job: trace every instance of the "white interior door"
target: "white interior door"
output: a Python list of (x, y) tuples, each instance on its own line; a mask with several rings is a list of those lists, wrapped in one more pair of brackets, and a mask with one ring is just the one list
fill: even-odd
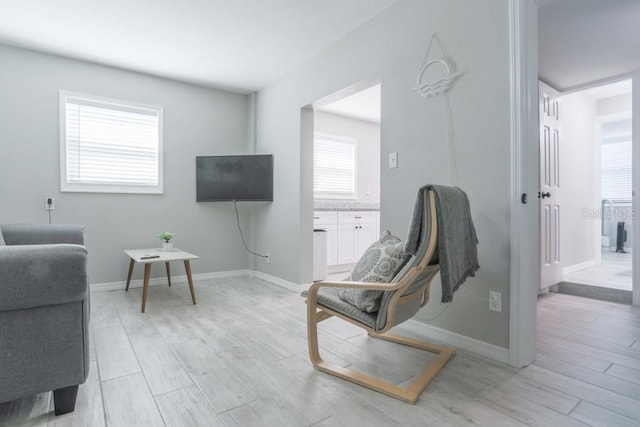
[(559, 93), (546, 84), (539, 81), (540, 162), (540, 185), (541, 229), (541, 290), (562, 281), (562, 268), (560, 254), (560, 220), (561, 216), (560, 195), (561, 186), (560, 177), (560, 152), (561, 134), (560, 130)]

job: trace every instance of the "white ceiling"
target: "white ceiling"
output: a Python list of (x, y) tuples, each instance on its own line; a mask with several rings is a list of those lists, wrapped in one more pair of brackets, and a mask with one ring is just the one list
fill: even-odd
[(376, 123), (380, 123), (381, 109), (381, 87), (379, 84), (367, 89), (356, 93), (340, 100), (317, 109), (318, 110)]
[(248, 93), (265, 87), (305, 60), (351, 31), (397, 0), (102, 0), (2, 0), (0, 11), (0, 43), (32, 49), (213, 87), (223, 88)]
[[(248, 93), (262, 88), (278, 79), (305, 60), (359, 26), (397, 0), (107, 0), (2, 0), (0, 11), (0, 43), (22, 47), (133, 70), (208, 86)], [(561, 91), (640, 69), (640, 0), (536, 0), (539, 4), (539, 70), (541, 79)]]
[(547, 1), (540, 0), (542, 4), (539, 10), (539, 74), (541, 79), (556, 89), (562, 91), (612, 77), (626, 74), (640, 69), (640, 0), (565, 0)]

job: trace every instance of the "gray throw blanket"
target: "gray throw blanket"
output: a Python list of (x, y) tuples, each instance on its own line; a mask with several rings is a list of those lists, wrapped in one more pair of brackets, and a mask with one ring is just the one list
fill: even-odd
[(477, 250), (478, 242), (470, 211), (469, 201), (466, 193), (459, 188), (439, 185), (426, 185), (419, 190), (404, 250), (414, 256), (419, 248), (422, 231), (427, 217), (423, 207), (430, 188), (435, 194), (437, 223), (438, 227), (437, 241), (442, 289), (442, 303), (452, 302), (453, 294), (469, 276), (475, 276), (475, 272), (479, 269)]

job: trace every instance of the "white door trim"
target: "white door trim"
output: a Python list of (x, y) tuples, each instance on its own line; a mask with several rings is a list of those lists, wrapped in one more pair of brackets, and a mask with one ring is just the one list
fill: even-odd
[[(536, 348), (536, 312), (537, 292), (540, 281), (540, 233), (539, 210), (537, 195), (538, 179), (538, 137), (537, 124), (538, 120), (537, 31), (537, 7), (532, 0), (509, 0), (509, 14), (511, 85), (511, 216), (510, 250), (509, 364), (516, 367), (523, 367), (535, 360)], [(527, 204), (522, 203), (522, 194), (527, 194)]]
[[(540, 280), (540, 228), (537, 195), (539, 161), (537, 151), (537, 131), (533, 129), (537, 126), (537, 85), (538, 79), (537, 60), (537, 7), (533, 0), (509, 0), (509, 27), (511, 82), (511, 200), (510, 297), (509, 364), (518, 367), (525, 366), (535, 360), (536, 348), (536, 313), (537, 291)], [(640, 69), (633, 74), (633, 189), (633, 212), (640, 212), (640, 168), (635, 166), (640, 164)], [(633, 257), (633, 305), (640, 305), (640, 251), (633, 251), (639, 255)], [(633, 233), (634, 241), (640, 241), (640, 216), (634, 219)], [(526, 205), (521, 204), (520, 196), (526, 192), (530, 202)], [(619, 80), (622, 76), (611, 78)]]
[[(633, 195), (632, 199), (633, 225), (633, 243), (640, 241), (640, 219), (635, 214), (639, 212), (640, 204), (639, 195), (640, 197), (640, 70), (632, 74), (632, 155), (633, 159), (632, 174), (632, 181)], [(632, 304), (636, 306), (640, 305), (640, 251), (633, 250), (632, 253)]]

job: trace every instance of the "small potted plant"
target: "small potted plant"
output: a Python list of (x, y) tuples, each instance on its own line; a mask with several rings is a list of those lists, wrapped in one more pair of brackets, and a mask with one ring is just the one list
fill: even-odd
[(164, 232), (156, 236), (163, 242), (162, 245), (162, 249), (165, 251), (169, 251), (173, 250), (173, 244), (170, 240), (177, 234), (170, 232)]

